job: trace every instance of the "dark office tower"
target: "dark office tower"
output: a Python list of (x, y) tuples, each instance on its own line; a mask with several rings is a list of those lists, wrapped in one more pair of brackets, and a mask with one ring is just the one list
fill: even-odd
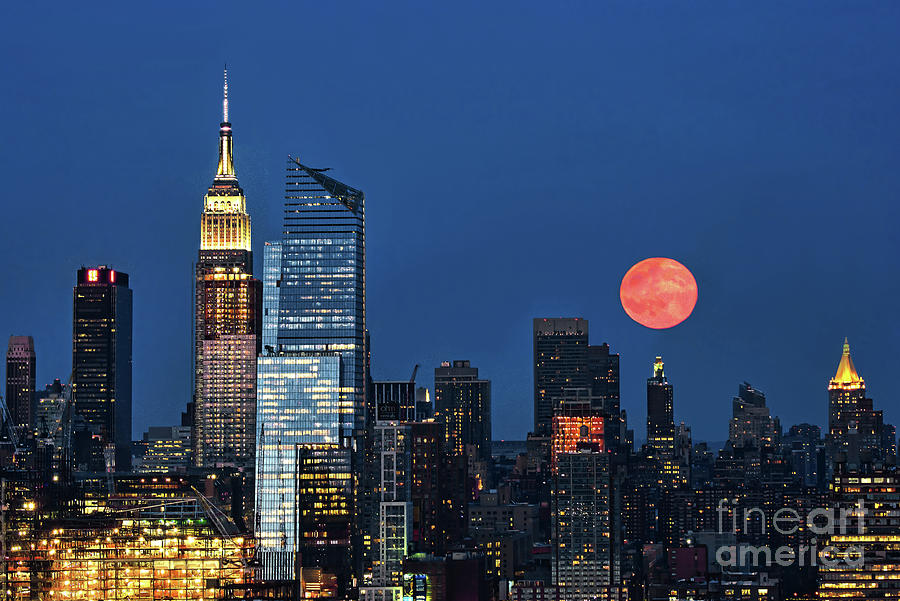
[(564, 388), (585, 388), (589, 387), (588, 362), (588, 320), (580, 318), (533, 318), (534, 404), (534, 430), (535, 434), (550, 435), (554, 405), (554, 400), (564, 396)]
[(444, 424), (436, 421), (410, 423), (411, 458), (412, 546), (413, 550), (420, 553), (442, 554), (461, 541), (466, 533), (466, 516), (467, 500), (465, 459), (447, 452)]
[(608, 343), (604, 343), (598, 346), (594, 345), (588, 346), (587, 359), (587, 364), (590, 392), (593, 404), (601, 409), (605, 422), (606, 451), (614, 454), (619, 452), (625, 437), (624, 431), (626, 427), (625, 420), (620, 410), (619, 370), (620, 360), (619, 354), (610, 352), (610, 347)]
[(656, 357), (653, 367), (653, 376), (647, 380), (647, 444), (649, 455), (656, 460), (660, 470), (660, 483), (666, 485), (672, 485), (678, 482), (680, 475), (680, 470), (675, 459), (675, 442), (676, 432), (673, 411), (673, 387), (668, 381), (665, 375), (663, 362), (661, 357)]
[(824, 485), (824, 447), (821, 436), (821, 430), (819, 426), (806, 423), (792, 426), (782, 441), (785, 454), (789, 454), (793, 477), (795, 481), (805, 486), (814, 487)]
[(618, 353), (611, 353), (609, 343), (588, 346), (587, 358), (588, 362), (588, 374), (592, 396), (603, 400), (618, 407), (620, 398), (619, 371), (620, 357)]
[(251, 221), (246, 209), (246, 200), (234, 170), (232, 131), (228, 116), (228, 90), (226, 73), (223, 106), (223, 118), (219, 134), (219, 161), (216, 175), (205, 197), (201, 223), (201, 243), (195, 273), (195, 380), (192, 440), (194, 465), (201, 468), (234, 467), (244, 470), (252, 469), (255, 447), (256, 377), (257, 358), (261, 347), (261, 323), (262, 283), (253, 278), (251, 243)]
[(770, 414), (769, 410), (766, 406), (766, 398), (764, 393), (755, 389), (748, 383), (744, 382), (739, 387), (739, 395), (732, 400), (733, 416), (729, 424), (729, 439), (733, 446), (738, 447), (750, 446), (758, 449), (765, 445), (773, 446), (777, 443), (778, 433), (777, 421)]
[(6, 368), (6, 404), (14, 425), (24, 432), (33, 429), (35, 424), (34, 415), (35, 410), (36, 370), (36, 358), (32, 336), (11, 336), (9, 340)]
[(435, 409), (436, 419), (445, 423), (448, 451), (460, 456), (469, 455), (469, 446), (474, 450), (474, 456), (481, 461), (491, 461), (491, 381), (479, 379), (477, 368), (471, 368), (469, 360), (455, 360), (451, 363), (443, 362), (441, 367), (435, 368)]
[(132, 292), (129, 286), (129, 275), (104, 266), (78, 269), (74, 297), (73, 334), (73, 389), (74, 413), (81, 435), (79, 439), (89, 443), (76, 445), (76, 462), (78, 469), (95, 472), (110, 470), (122, 472), (131, 470), (132, 364)]

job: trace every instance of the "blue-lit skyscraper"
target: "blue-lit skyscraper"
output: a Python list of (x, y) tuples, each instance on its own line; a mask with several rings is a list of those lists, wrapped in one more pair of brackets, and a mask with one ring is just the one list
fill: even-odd
[(325, 175), (323, 169), (312, 169), (291, 158), (287, 168), (278, 319), (277, 350), (285, 352), (339, 352), (341, 357), (341, 404), (342, 424), (348, 431), (364, 427), (365, 371), (365, 209), (363, 193)]
[(281, 261), (282, 243), (278, 241), (269, 241), (265, 243), (264, 254), (263, 287), (263, 305), (262, 344), (264, 349), (274, 351), (278, 344), (278, 313), (281, 275)]
[[(304, 518), (300, 514), (300, 502), (306, 486), (314, 486), (314, 478), (309, 478), (302, 483), (297, 477), (301, 450), (334, 448), (340, 446), (338, 422), (340, 357), (335, 355), (300, 356), (265, 354), (258, 358), (257, 393), (257, 463), (256, 500), (258, 544), (263, 565), (263, 578), (271, 580), (292, 580), (295, 576), (297, 543), (308, 537), (309, 529), (303, 527)], [(349, 479), (349, 475), (343, 475), (340, 484)], [(343, 518), (337, 528), (345, 528)]]
[(306, 590), (320, 596), (346, 596), (358, 558), (352, 555), (356, 533), (355, 498), (359, 489), (358, 438), (364, 429), (366, 382), (365, 267), (365, 227), (364, 194), (291, 158), (287, 167), (283, 240), (266, 243), (264, 259), (263, 324), (263, 352), (258, 363), (257, 432), (257, 530), (265, 580), (286, 580), (300, 577)]

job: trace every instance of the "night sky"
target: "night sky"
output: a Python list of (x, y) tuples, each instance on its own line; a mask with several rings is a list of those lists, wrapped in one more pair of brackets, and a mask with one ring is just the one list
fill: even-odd
[[(196, 258), (203, 195), (215, 172), (223, 63), (228, 63), (237, 170), (253, 220), (257, 270), (260, 274), (263, 241), (280, 237), (285, 159), (288, 152), (367, 193), (368, 317), (376, 379), (406, 379), (419, 362), (419, 383), (431, 386), (432, 370), (442, 360), (469, 358), (493, 384), (494, 438), (523, 439), (532, 422), (531, 317), (580, 315), (590, 320), (592, 344), (607, 341), (622, 355), (622, 403), (639, 440), (645, 437), (645, 382), (654, 356), (661, 353), (675, 391), (675, 419), (693, 425), (695, 439), (724, 440), (738, 384), (745, 379), (764, 392), (783, 425), (826, 422), (828, 380), (837, 368), (844, 336), (849, 336), (854, 359), (886, 421), (900, 424), (896, 366), (900, 352), (898, 227), (900, 186), (900, 3), (806, 3), (650, 2), (392, 4), (295, 2), (253, 10), (222, 2), (155, 4), (5, 4), (0, 11), (0, 171), (2, 178), (0, 337), (31, 333), (37, 342), (39, 387), (71, 370), (72, 288), (78, 266), (104, 263), (129, 273), (134, 294), (134, 435), (153, 425), (175, 424), (190, 395), (192, 261)], [(651, 331), (631, 321), (619, 305), (618, 284), (631, 264), (650, 256), (674, 257), (694, 271), (700, 298), (691, 319), (669, 331)]]

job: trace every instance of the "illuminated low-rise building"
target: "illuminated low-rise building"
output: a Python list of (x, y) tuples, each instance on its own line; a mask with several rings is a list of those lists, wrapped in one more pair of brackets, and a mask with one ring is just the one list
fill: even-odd
[(417, 554), (410, 557), (404, 562), (404, 574), (403, 599), (411, 601), (486, 601), (490, 598), (485, 575), (485, 559), (482, 554), (470, 552), (454, 552), (442, 557), (428, 554)]
[[(818, 548), (824, 552), (819, 561), (819, 599), (831, 600), (846, 599), (877, 599), (900, 598), (900, 474), (895, 466), (881, 468), (868, 464), (859, 469), (847, 469), (846, 464), (837, 463), (831, 486), (831, 499), (836, 514), (826, 544), (819, 543)], [(846, 523), (842, 524), (842, 516), (847, 516)]]
[(190, 464), (190, 426), (182, 425), (183, 426), (150, 427), (143, 437), (143, 441), (146, 446), (141, 463), (135, 470), (140, 473), (186, 473)]
[[(79, 510), (56, 515), (51, 519), (40, 519), (37, 528), (19, 531), (10, 538), (9, 560), (3, 584), (6, 588), (4, 598), (14, 600), (37, 599), (109, 600), (140, 599), (180, 599), (201, 600), (222, 598), (226, 587), (245, 583), (250, 576), (249, 562), (253, 549), (252, 540), (237, 533), (232, 523), (217, 515), (208, 502), (182, 481), (169, 478), (167, 482), (149, 484), (150, 488), (136, 482), (134, 491), (121, 497), (111, 497), (97, 510), (89, 514)], [(29, 511), (41, 515), (41, 507), (30, 500)]]

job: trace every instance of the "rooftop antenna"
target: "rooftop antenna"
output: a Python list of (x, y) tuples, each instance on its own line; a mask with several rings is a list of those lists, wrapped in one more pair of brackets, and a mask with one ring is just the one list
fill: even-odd
[(228, 109), (228, 92), (227, 69), (227, 63), (224, 69), (224, 86), (223, 109), (223, 122), (227, 123), (229, 122)]

